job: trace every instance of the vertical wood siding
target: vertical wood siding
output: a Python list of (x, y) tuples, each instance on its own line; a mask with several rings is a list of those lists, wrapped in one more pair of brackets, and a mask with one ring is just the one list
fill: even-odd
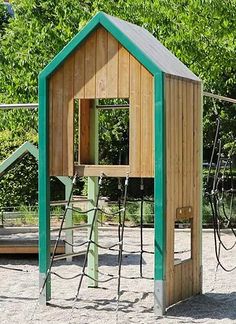
[[(166, 114), (166, 200), (167, 198), (166, 208), (166, 307), (170, 305), (200, 292), (201, 291), (200, 270), (200, 193), (200, 139), (201, 97), (200, 84), (192, 81), (166, 75), (165, 82)], [(192, 247), (191, 259), (183, 261), (181, 264), (174, 264), (174, 227), (176, 219), (176, 208), (191, 206), (193, 210), (191, 243)]]
[[(81, 99), (82, 111), (81, 109), (82, 116), (81, 120), (89, 120), (89, 106), (85, 104), (84, 99), (107, 98), (130, 98), (130, 131), (129, 157), (130, 173), (131, 177), (154, 177), (154, 162), (153, 117), (154, 113), (153, 106), (153, 76), (110, 34), (102, 27), (96, 30), (64, 63), (50, 78), (49, 82), (50, 138), (50, 175), (73, 175), (73, 157), (74, 137), (73, 130), (74, 126), (73, 113), (73, 102), (75, 98)], [(86, 126), (81, 124), (83, 135), (80, 134), (81, 140), (85, 142), (80, 144), (80, 162), (85, 164), (88, 163), (88, 149), (89, 141), (84, 134)]]

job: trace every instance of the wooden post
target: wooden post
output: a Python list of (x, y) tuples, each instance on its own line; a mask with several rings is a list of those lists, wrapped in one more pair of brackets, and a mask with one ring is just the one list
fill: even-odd
[[(94, 164), (98, 164), (98, 112), (96, 108), (96, 100), (91, 101), (90, 108), (90, 141), (91, 145), (90, 146), (90, 158)], [(98, 248), (95, 244), (91, 244), (88, 256), (88, 275), (98, 281)], [(88, 199), (91, 199), (88, 203), (88, 209), (92, 209), (95, 205), (96, 199), (98, 192), (98, 177), (88, 177)], [(96, 221), (93, 230), (92, 240), (97, 243), (98, 241), (98, 225)], [(88, 287), (97, 287), (99, 282), (89, 279)], [(92, 210), (88, 215), (88, 224), (91, 224), (94, 213)], [(88, 232), (91, 231), (89, 227)]]

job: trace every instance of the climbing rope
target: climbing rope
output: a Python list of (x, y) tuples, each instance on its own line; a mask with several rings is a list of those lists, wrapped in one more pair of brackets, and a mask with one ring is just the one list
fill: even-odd
[[(71, 323), (72, 318), (76, 303), (79, 297), (79, 294), (82, 286), (83, 278), (86, 277), (92, 280), (96, 283), (105, 283), (116, 279), (118, 280), (117, 295), (117, 300), (116, 317), (118, 317), (118, 311), (121, 292), (120, 287), (122, 277), (125, 278), (121, 274), (122, 259), (123, 253), (124, 226), (125, 222), (125, 215), (127, 199), (127, 195), (128, 181), (129, 177), (127, 176), (125, 182), (124, 196), (123, 201), (123, 205), (121, 209), (121, 202), (119, 205), (119, 211), (112, 213), (105, 213), (110, 216), (120, 215), (119, 219), (120, 221), (119, 223), (120, 227), (118, 233), (119, 238), (118, 242), (113, 244), (109, 246), (106, 246), (99, 244), (93, 240), (92, 241), (92, 236), (95, 224), (98, 220), (97, 219), (97, 211), (102, 210), (98, 207), (100, 192), (102, 185), (102, 176), (100, 177), (99, 182), (98, 194), (97, 195), (96, 204), (94, 208), (94, 213), (91, 224), (88, 241), (86, 241), (87, 247), (83, 264), (81, 274), (77, 276), (81, 277), (80, 278), (78, 286), (76, 295), (74, 299), (71, 311), (69, 318), (69, 323)], [(102, 249), (114, 251), (119, 251), (118, 262), (118, 274), (117, 276), (110, 274), (102, 274), (108, 277), (107, 279), (102, 279), (98, 280), (90, 276), (86, 271), (87, 262), (91, 243), (98, 247)], [(118, 250), (114, 248), (118, 246)], [(102, 273), (101, 272), (97, 270), (98, 273)]]
[[(85, 273), (85, 269), (87, 264), (88, 256), (90, 248), (92, 242), (92, 238), (95, 222), (96, 224), (97, 216), (98, 206), (100, 194), (101, 189), (103, 180), (103, 175), (101, 175), (99, 179), (98, 186), (98, 191), (93, 215), (90, 229), (88, 242), (85, 255), (81, 273), (80, 279), (77, 290), (76, 295), (74, 299), (71, 311), (69, 318), (69, 322), (67, 323), (71, 323), (75, 306), (78, 299), (84, 276), (90, 277)], [(95, 282), (95, 278), (91, 278), (94, 280)]]
[(126, 211), (127, 196), (128, 188), (129, 177), (128, 175), (126, 176), (124, 193), (123, 208), (123, 213), (121, 219), (121, 227), (120, 240), (119, 247), (118, 266), (118, 278), (117, 297), (116, 318), (116, 322), (118, 322), (118, 315), (119, 305), (121, 293), (121, 272), (122, 260), (123, 252), (124, 234), (124, 230)]
[(46, 284), (50, 275), (51, 271), (54, 261), (59, 242), (61, 238), (62, 230), (63, 232), (63, 227), (65, 220), (68, 209), (69, 211), (70, 204), (71, 198), (72, 200), (74, 186), (76, 182), (77, 177), (77, 173), (73, 176), (72, 186), (67, 204), (63, 214), (59, 230), (57, 238), (55, 242), (49, 266), (43, 283), (41, 287), (39, 292), (39, 296), (42, 294)]
[[(235, 143), (235, 139), (232, 147), (226, 159), (223, 153), (223, 145), (221, 135), (221, 119), (216, 108), (216, 106), (214, 103), (214, 112), (216, 119), (216, 128), (208, 173), (206, 181), (205, 191), (205, 195), (209, 202), (211, 208), (213, 224), (214, 234), (214, 242), (215, 254), (217, 262), (216, 272), (219, 266), (226, 272), (230, 272), (236, 269), (236, 266), (229, 268), (225, 267), (222, 263), (220, 259), (221, 249), (222, 248), (226, 251), (232, 250), (236, 245), (236, 239), (235, 240), (231, 246), (228, 246), (223, 242), (221, 234), (222, 226), (226, 224), (235, 238), (236, 236), (236, 232), (233, 227), (232, 222), (233, 211), (234, 195), (235, 191), (234, 186), (234, 179), (232, 169), (232, 155), (234, 148)], [(229, 168), (229, 173), (231, 189), (227, 190), (225, 189), (226, 169)], [(226, 193), (229, 197), (230, 194), (230, 209), (228, 216), (225, 207)], [(215, 169), (214, 171), (213, 167), (213, 160), (217, 154), (217, 159)]]

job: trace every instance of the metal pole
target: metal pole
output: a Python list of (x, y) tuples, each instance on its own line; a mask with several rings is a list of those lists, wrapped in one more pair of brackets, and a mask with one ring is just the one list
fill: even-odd
[(6, 110), (15, 109), (38, 109), (38, 104), (36, 103), (24, 103), (20, 104), (0, 104), (0, 109)]
[(236, 99), (231, 98), (219, 95), (214, 94), (207, 92), (203, 92), (203, 95), (209, 97), (219, 100), (225, 101), (233, 103), (236, 103)]
[(127, 109), (129, 108), (129, 104), (115, 104), (111, 105), (107, 104), (108, 105), (103, 104), (105, 105), (96, 105), (96, 108), (100, 110), (105, 109), (105, 110), (110, 109)]

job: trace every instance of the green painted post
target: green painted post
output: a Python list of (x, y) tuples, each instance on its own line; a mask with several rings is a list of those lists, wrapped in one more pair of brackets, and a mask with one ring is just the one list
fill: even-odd
[[(94, 100), (94, 104), (90, 108), (90, 138), (91, 142), (90, 149), (90, 154), (91, 160), (94, 164), (98, 164), (98, 112), (96, 108), (96, 100)], [(89, 253), (88, 258), (88, 273), (91, 278), (98, 280), (98, 248), (95, 244), (91, 244)], [(92, 209), (95, 205), (96, 199), (98, 192), (98, 177), (88, 177), (88, 197), (91, 201), (88, 202), (88, 209)], [(94, 242), (98, 243), (98, 224), (99, 223), (95, 222), (92, 238)], [(97, 287), (98, 285), (97, 281), (89, 279), (88, 287)], [(92, 210), (88, 215), (88, 224), (91, 224), (94, 213)], [(91, 231), (89, 227), (88, 232)]]
[[(89, 252), (88, 257), (88, 275), (96, 280), (98, 280), (98, 248), (95, 244), (91, 243)], [(95, 204), (96, 198), (98, 191), (98, 178), (96, 177), (88, 177), (88, 199), (92, 199), (91, 200), (88, 204), (88, 209), (94, 208)], [(92, 235), (92, 239), (94, 242), (98, 242), (98, 226), (97, 221), (94, 226), (93, 234)], [(98, 285), (97, 281), (95, 281), (89, 278), (88, 287), (97, 287)], [(91, 224), (94, 212), (95, 211), (91, 211), (88, 215), (88, 224)], [(90, 228), (87, 230), (90, 231)]]
[[(70, 195), (73, 185), (72, 180), (70, 177), (66, 176), (58, 176), (57, 178), (64, 184), (65, 188), (65, 200), (68, 201), (70, 197)], [(65, 227), (72, 227), (73, 225), (73, 211), (71, 210), (67, 210), (65, 221)], [(70, 243), (71, 244), (73, 244), (73, 231), (72, 229), (68, 229), (67, 231), (66, 229), (66, 241)], [(72, 246), (68, 244), (65, 244), (65, 253), (67, 254), (71, 254), (73, 250)], [(65, 259), (69, 262), (73, 261), (72, 260), (72, 256), (70, 256)]]
[[(41, 288), (45, 280), (50, 260), (50, 189), (49, 166), (48, 141), (49, 137), (48, 132), (48, 120), (47, 97), (47, 80), (39, 76), (39, 284), (40, 288)], [(44, 289), (40, 297), (40, 303), (45, 305), (47, 301), (51, 299), (51, 279), (49, 275)]]
[[(65, 227), (72, 227), (73, 225), (73, 211), (69, 209), (67, 212), (65, 222)], [(65, 200), (68, 201), (69, 199), (72, 188), (73, 187), (72, 180), (65, 185)], [(73, 244), (73, 231), (72, 229), (68, 229), (67, 231), (66, 229), (66, 241), (71, 244)], [(68, 244), (65, 244), (65, 253), (68, 254), (72, 254), (73, 250), (72, 246)], [(71, 262), (72, 260), (72, 256), (69, 256), (66, 258), (67, 262)]]
[(163, 315), (165, 311), (165, 256), (166, 252), (165, 241), (165, 180), (166, 177), (165, 172), (165, 135), (164, 90), (164, 74), (160, 72), (154, 75), (154, 95), (155, 105), (154, 109), (155, 131), (155, 167), (154, 190), (155, 211), (154, 232), (155, 239), (154, 244), (154, 308), (156, 315)]

